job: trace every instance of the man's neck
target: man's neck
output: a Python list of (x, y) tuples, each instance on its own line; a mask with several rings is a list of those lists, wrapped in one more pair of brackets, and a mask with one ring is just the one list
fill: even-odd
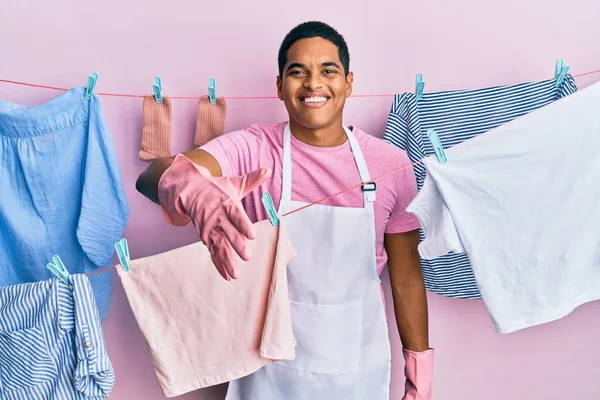
[(308, 129), (297, 124), (290, 120), (290, 129), (293, 136), (300, 141), (309, 145), (317, 147), (334, 147), (339, 146), (346, 142), (347, 136), (341, 123), (323, 129), (315, 130)]

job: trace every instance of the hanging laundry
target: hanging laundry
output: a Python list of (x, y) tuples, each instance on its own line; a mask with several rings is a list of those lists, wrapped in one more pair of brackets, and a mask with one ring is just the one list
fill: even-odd
[(210, 101), (209, 96), (202, 96), (198, 103), (198, 111), (196, 129), (194, 140), (194, 146), (198, 147), (202, 146), (217, 137), (223, 135), (226, 113), (226, 99), (221, 97), (216, 98), (216, 103), (212, 104)]
[[(407, 151), (411, 162), (416, 162), (426, 156), (435, 154), (433, 147), (426, 134), (430, 127), (437, 132), (443, 146), (446, 149), (479, 135), (575, 92), (577, 88), (572, 76), (568, 75), (557, 89), (555, 79), (536, 82), (471, 90), (424, 93), (419, 101), (413, 93), (405, 93), (396, 95), (390, 112), (384, 136), (384, 140)], [(427, 260), (422, 259), (421, 264), (426, 288), (430, 291), (444, 296), (458, 298), (481, 298), (468, 257), (463, 254), (451, 253), (441, 257)], [(414, 169), (417, 180), (417, 187), (421, 191), (426, 175), (426, 170), (422, 164), (415, 164)], [(421, 228), (420, 239), (424, 240), (425, 234)]]
[(110, 395), (115, 379), (113, 368), (106, 351), (102, 329), (90, 282), (85, 274), (70, 275), (69, 286), (57, 278), (31, 283), (27, 283), (0, 288), (0, 398), (7, 400), (42, 400), (69, 399), (100, 400)]
[(234, 253), (234, 258), (239, 271), (239, 279), (227, 281), (222, 278), (211, 261), (211, 256), (205, 245), (199, 242), (160, 254), (130, 261), (130, 271), (125, 271), (120, 265), (116, 267), (135, 317), (148, 345), (158, 381), (166, 397), (174, 397), (197, 389), (230, 381), (250, 374), (275, 360), (292, 360), (295, 356), (295, 340), (292, 329), (287, 283), (287, 264), (296, 256), (283, 221), (276, 227), (267, 220), (255, 223), (256, 239), (248, 242), (253, 258), (245, 262)]
[[(58, 252), (72, 273), (85, 273), (111, 265), (113, 245), (121, 236), (129, 216), (129, 209), (111, 139), (105, 124), (99, 100), (95, 94), (89, 101), (84, 98), (85, 88), (75, 88), (42, 105), (26, 106), (0, 100), (0, 214), (0, 286), (44, 280), (54, 276), (44, 266)], [(92, 275), (90, 279), (102, 320), (107, 315), (112, 287), (112, 273)]]
[(171, 136), (172, 108), (170, 99), (166, 96), (162, 96), (162, 102), (158, 103), (153, 95), (149, 96), (145, 96), (143, 102), (143, 120), (141, 149), (138, 155), (139, 159), (145, 161), (152, 161), (159, 158), (171, 157)]
[(600, 298), (600, 184), (600, 112), (600, 82), (473, 139), (446, 150), (448, 162), (441, 164), (432, 156), (424, 160), (427, 176), (420, 192), (407, 209), (421, 220), (426, 238), (419, 246), (420, 255), (426, 259), (436, 258), (452, 250), (468, 254), (483, 298), (497, 332), (506, 333), (562, 318), (581, 304)]

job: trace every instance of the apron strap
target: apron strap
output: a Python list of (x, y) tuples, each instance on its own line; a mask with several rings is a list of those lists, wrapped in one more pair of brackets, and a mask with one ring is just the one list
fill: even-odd
[[(370, 175), (362, 151), (354, 134), (349, 129), (344, 126), (357, 166), (359, 171), (360, 177), (362, 182), (366, 182), (370, 180)], [(373, 203), (376, 199), (376, 185), (374, 182), (372, 183), (363, 184), (362, 189), (364, 194), (365, 204)]]

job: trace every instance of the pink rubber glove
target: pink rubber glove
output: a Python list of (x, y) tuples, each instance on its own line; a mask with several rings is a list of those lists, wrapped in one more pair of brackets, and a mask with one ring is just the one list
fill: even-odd
[(233, 250), (244, 260), (249, 260), (251, 256), (246, 240), (255, 238), (254, 228), (241, 203), (241, 199), (268, 179), (272, 172), (268, 169), (260, 169), (240, 177), (213, 177), (207, 169), (195, 164), (182, 154), (178, 154), (170, 167), (163, 173), (158, 186), (158, 197), (166, 219), (171, 225), (182, 226), (192, 222), (200, 238), (209, 250), (214, 264), (223, 278), (229, 280), (238, 276), (234, 265)]
[(405, 373), (406, 379), (404, 400), (432, 400), (432, 380), (433, 372), (434, 350), (430, 349), (422, 352), (414, 352), (403, 348), (403, 354), (405, 362)]

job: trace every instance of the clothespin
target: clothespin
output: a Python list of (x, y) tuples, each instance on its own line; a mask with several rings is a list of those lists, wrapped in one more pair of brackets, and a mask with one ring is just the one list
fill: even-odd
[(53, 263), (48, 263), (47, 268), (55, 275), (66, 284), (69, 285), (69, 277), (70, 275), (59, 256), (57, 255), (52, 257)]
[(216, 104), (217, 102), (216, 95), (216, 91), (215, 87), (216, 83), (214, 78), (209, 78), (208, 91), (209, 96), (209, 100), (211, 104)]
[(154, 80), (153, 90), (155, 99), (157, 103), (161, 104), (162, 102), (162, 87), (161, 78), (157, 75)]
[(94, 90), (98, 77), (98, 73), (92, 73), (88, 78), (88, 82), (85, 93), (85, 99), (87, 100), (91, 100), (92, 94)]
[(274, 226), (278, 226), (279, 224), (279, 219), (276, 212), (275, 207), (270, 194), (269, 192), (265, 191), (263, 194), (261, 199), (264, 207), (270, 220), (271, 224)]
[(422, 73), (421, 75), (420, 73), (416, 75), (415, 93), (418, 100), (422, 99), (423, 92), (425, 83), (424, 82), (422, 78)]
[(428, 128), (427, 133), (428, 137), (432, 144), (436, 154), (438, 161), (443, 164), (447, 162), (447, 158), (441, 142), (437, 133), (436, 133), (434, 129)]
[(562, 59), (558, 59), (556, 63), (555, 70), (555, 80), (556, 78), (555, 87), (557, 88), (561, 86), (566, 76), (569, 69), (569, 66), (564, 65), (563, 61)]
[(124, 271), (128, 272), (130, 269), (130, 257), (127, 240), (123, 238), (119, 240), (121, 241), (116, 242), (114, 246), (120, 263)]

